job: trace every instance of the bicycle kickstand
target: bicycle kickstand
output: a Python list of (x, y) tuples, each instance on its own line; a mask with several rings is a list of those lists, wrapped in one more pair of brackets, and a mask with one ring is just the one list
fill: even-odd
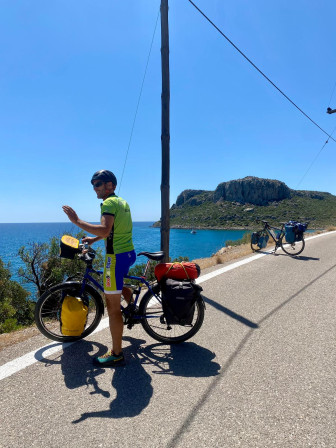
[(275, 246), (273, 254), (275, 255), (276, 251), (280, 246), (277, 242), (275, 245)]

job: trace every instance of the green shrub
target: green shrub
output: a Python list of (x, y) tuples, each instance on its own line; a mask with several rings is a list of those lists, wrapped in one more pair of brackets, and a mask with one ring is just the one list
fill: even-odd
[(246, 232), (241, 239), (233, 241), (234, 240), (227, 240), (225, 244), (226, 247), (231, 246), (236, 246), (244, 244), (249, 244), (251, 239), (251, 232)]
[[(38, 297), (42, 295), (47, 289), (56, 284), (64, 281), (67, 277), (84, 273), (86, 267), (85, 263), (76, 257), (72, 260), (68, 259), (61, 259), (59, 255), (60, 245), (60, 239), (57, 237), (52, 237), (48, 243), (43, 243), (35, 242), (30, 244), (26, 247), (24, 246), (20, 248), (19, 255), (25, 266), (18, 269), (18, 274), (24, 284), (34, 284)], [(102, 267), (103, 261), (101, 250), (99, 247), (93, 264), (94, 268)], [(80, 240), (84, 234), (83, 230), (74, 236)]]
[(4, 333), (8, 333), (19, 329), (21, 328), (18, 324), (16, 319), (14, 318), (9, 318), (0, 324), (0, 334)]
[(11, 274), (8, 268), (5, 267), (3, 262), (0, 258), (0, 333), (8, 332), (20, 328), (21, 325), (31, 325), (34, 320), (34, 303), (28, 300), (29, 292), (24, 289), (19, 283), (11, 280)]

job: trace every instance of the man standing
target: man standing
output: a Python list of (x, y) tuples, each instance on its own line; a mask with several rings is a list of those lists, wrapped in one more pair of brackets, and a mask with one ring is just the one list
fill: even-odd
[(129, 206), (126, 201), (115, 195), (117, 180), (114, 174), (107, 170), (101, 170), (94, 173), (91, 182), (98, 198), (104, 200), (101, 204), (101, 222), (97, 225), (86, 222), (79, 219), (76, 212), (66, 204), (63, 208), (70, 221), (82, 229), (96, 236), (83, 238), (83, 242), (90, 245), (100, 240), (105, 239), (106, 252), (104, 266), (104, 290), (112, 340), (112, 349), (102, 356), (94, 359), (94, 364), (104, 367), (124, 364), (124, 357), (122, 351), (123, 322), (120, 305), (122, 291), (129, 300), (130, 292), (127, 288), (123, 288), (123, 279), (130, 267), (135, 262), (136, 256), (132, 240), (132, 220)]

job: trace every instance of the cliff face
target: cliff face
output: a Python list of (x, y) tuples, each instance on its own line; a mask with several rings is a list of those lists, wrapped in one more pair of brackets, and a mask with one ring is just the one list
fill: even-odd
[(238, 202), (242, 204), (266, 205), (273, 201), (279, 201), (291, 197), (292, 190), (287, 187), (286, 184), (277, 180), (263, 179), (249, 176), (241, 179), (220, 183), (214, 192), (203, 190), (184, 190), (178, 197), (176, 201), (176, 206), (180, 206), (187, 203), (190, 205), (198, 205), (207, 200), (212, 202), (225, 201)]
[(213, 192), (204, 190), (184, 190), (177, 198), (176, 202), (176, 206), (179, 206), (184, 204), (187, 203), (190, 205), (199, 205), (205, 201), (206, 200), (213, 200)]
[(277, 180), (262, 179), (254, 177), (244, 177), (246, 178), (220, 183), (214, 193), (214, 201), (216, 202), (221, 200), (228, 201), (236, 201), (245, 204), (247, 203), (257, 205), (266, 205), (270, 202), (274, 201), (278, 201), (289, 198), (291, 195), (291, 191), (284, 183)]
[(187, 202), (191, 198), (201, 194), (205, 191), (203, 190), (195, 190), (187, 189), (189, 190), (185, 190), (177, 197), (176, 204), (178, 206), (182, 205)]

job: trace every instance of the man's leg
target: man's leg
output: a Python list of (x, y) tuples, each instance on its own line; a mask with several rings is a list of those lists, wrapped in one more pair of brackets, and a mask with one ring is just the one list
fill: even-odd
[(129, 303), (132, 296), (132, 291), (128, 288), (123, 287), (123, 283), (124, 275), (127, 274), (130, 265), (134, 263), (136, 256), (134, 250), (128, 253), (113, 255), (106, 254), (105, 258), (104, 273), (104, 287), (107, 309), (109, 317), (110, 330), (112, 338), (113, 350), (114, 354), (119, 355), (122, 350), (122, 337), (124, 325), (121, 312), (121, 292), (124, 294), (125, 300)]
[(122, 290), (122, 294), (124, 298), (128, 305), (131, 301), (132, 295), (132, 290), (129, 288), (124, 286)]
[(110, 330), (112, 338), (112, 349), (114, 354), (119, 355), (122, 350), (122, 337), (124, 325), (121, 312), (121, 308), (120, 304), (121, 300), (121, 293), (117, 294), (105, 294), (107, 310), (108, 311), (109, 319)]

